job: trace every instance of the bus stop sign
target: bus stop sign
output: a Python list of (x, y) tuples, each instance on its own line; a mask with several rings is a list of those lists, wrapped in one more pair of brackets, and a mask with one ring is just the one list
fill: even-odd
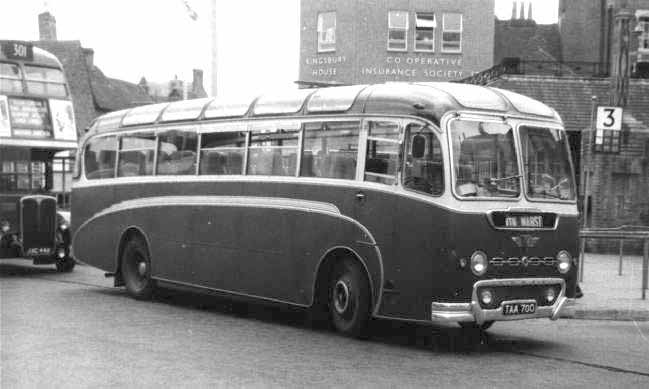
[(620, 107), (614, 107), (601, 106), (597, 107), (596, 130), (621, 130), (623, 109)]

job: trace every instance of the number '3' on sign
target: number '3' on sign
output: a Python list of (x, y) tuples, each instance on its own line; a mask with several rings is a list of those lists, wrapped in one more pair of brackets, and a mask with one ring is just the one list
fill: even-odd
[(601, 106), (597, 108), (596, 129), (601, 130), (620, 130), (622, 123), (622, 113), (623, 111), (621, 107), (611, 107)]

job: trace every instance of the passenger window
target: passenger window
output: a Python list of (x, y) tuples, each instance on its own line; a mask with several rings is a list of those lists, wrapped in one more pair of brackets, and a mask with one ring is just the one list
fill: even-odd
[(195, 132), (174, 130), (158, 134), (158, 154), (156, 175), (192, 175), (196, 173), (196, 163), (197, 135)]
[(267, 132), (263, 131), (255, 132), (251, 133), (248, 160), (247, 173), (253, 175), (295, 176), (297, 168), (298, 131), (294, 129), (286, 129), (278, 128)]
[(116, 151), (117, 141), (115, 136), (107, 136), (91, 139), (87, 145), (84, 152), (84, 158), (85, 174), (86, 178), (90, 180), (106, 178), (114, 178), (115, 174)]
[(153, 163), (155, 152), (156, 136), (152, 133), (137, 133), (123, 136), (120, 139), (120, 146), (118, 168), (118, 177), (153, 175)]
[(356, 173), (360, 121), (349, 121), (347, 122), (323, 122), (307, 123), (305, 127), (303, 152), (301, 162), (300, 175), (306, 177), (317, 177), (354, 180)]
[(218, 133), (205, 133), (201, 135), (201, 151), (200, 174), (207, 175), (239, 175), (243, 173), (243, 165), (245, 153), (246, 132), (220, 132)]
[(407, 128), (406, 158), (403, 179), (403, 183), (404, 187), (414, 190), (437, 196), (442, 194), (444, 190), (444, 174), (442, 153), (440, 142), (428, 126), (424, 126), (417, 124), (409, 124)]
[(365, 181), (378, 182), (390, 185), (395, 184), (399, 164), (400, 140), (400, 127), (398, 123), (385, 121), (372, 121), (367, 123), (368, 127), (367, 150), (365, 165), (365, 172), (364, 177)]

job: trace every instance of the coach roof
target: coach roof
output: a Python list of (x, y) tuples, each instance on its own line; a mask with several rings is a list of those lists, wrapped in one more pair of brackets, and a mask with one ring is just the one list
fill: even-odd
[(495, 112), (513, 116), (537, 116), (544, 119), (559, 120), (555, 111), (541, 102), (509, 91), (488, 87), (455, 83), (431, 83), (390, 83), (371, 85), (358, 85), (313, 89), (299, 89), (264, 95), (251, 99), (226, 100), (219, 98), (206, 98), (140, 106), (130, 109), (112, 112), (97, 118), (91, 129), (92, 133), (109, 131), (124, 127), (167, 123), (192, 120), (201, 121), (230, 118), (258, 118), (269, 117), (304, 116), (331, 113), (360, 114), (389, 114), (410, 115), (423, 117), (439, 125), (441, 119), (444, 114), (451, 111), (484, 111)]

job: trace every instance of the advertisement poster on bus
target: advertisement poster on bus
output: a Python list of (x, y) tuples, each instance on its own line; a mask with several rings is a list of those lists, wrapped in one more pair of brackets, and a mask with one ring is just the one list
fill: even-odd
[(68, 140), (77, 141), (77, 135), (73, 109), (70, 101), (52, 99), (50, 102), (50, 110), (52, 114), (53, 128), (54, 138), (58, 140)]
[(11, 137), (10, 121), (8, 105), (7, 98), (6, 96), (0, 96), (0, 137)]

